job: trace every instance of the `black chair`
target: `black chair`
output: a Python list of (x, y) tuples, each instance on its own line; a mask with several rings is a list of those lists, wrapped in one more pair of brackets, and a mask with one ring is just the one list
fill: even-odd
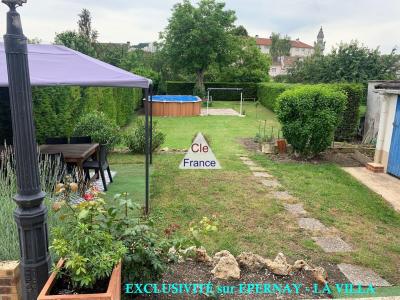
[(92, 140), (90, 136), (86, 136), (82, 137), (71, 137), (70, 140), (70, 144), (91, 144), (92, 142)]
[(85, 172), (85, 180), (88, 181), (90, 180), (90, 170), (94, 170), (96, 173), (100, 173), (101, 178), (103, 183), (104, 191), (107, 191), (107, 188), (106, 181), (104, 172), (106, 169), (111, 183), (113, 182), (111, 173), (107, 159), (107, 149), (104, 145), (100, 145), (98, 154), (96, 160), (87, 161), (83, 163), (83, 168)]
[(46, 138), (45, 143), (49, 145), (64, 144), (68, 144), (68, 138), (66, 137), (53, 137), (49, 138)]

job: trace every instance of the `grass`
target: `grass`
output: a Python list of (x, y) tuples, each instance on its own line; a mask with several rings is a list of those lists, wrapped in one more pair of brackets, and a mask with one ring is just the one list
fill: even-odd
[[(279, 251), (285, 253), (291, 260), (304, 259), (316, 264), (327, 262), (336, 263), (351, 263), (371, 268), (395, 285), (400, 283), (400, 216), (378, 196), (333, 164), (282, 163), (271, 161), (263, 155), (254, 155), (254, 159), (280, 180), (286, 190), (298, 197), (312, 217), (318, 218), (327, 226), (335, 227), (340, 231), (342, 238), (355, 248), (355, 252), (344, 254), (326, 254), (312, 241), (311, 236), (298, 228), (296, 220), (285, 211), (281, 203), (266, 194), (265, 188), (255, 181), (249, 169), (238, 159), (237, 154), (248, 153), (239, 142), (239, 138), (253, 138), (259, 130), (260, 120), (267, 120), (267, 127), (280, 127), (274, 114), (262, 107), (256, 108), (253, 103), (245, 103), (246, 118), (220, 116), (181, 118), (155, 118), (160, 128), (166, 135), (165, 148), (187, 149), (196, 133), (201, 132), (211, 137), (211, 148), (224, 169), (215, 171), (197, 170), (181, 170), (177, 167), (185, 155), (179, 154), (160, 154), (154, 156), (154, 167), (152, 175), (151, 211), (160, 232), (173, 223), (181, 225), (180, 234), (186, 234), (190, 223), (198, 221), (204, 216), (217, 215), (220, 222), (219, 232), (205, 240), (204, 244), (211, 253), (225, 248), (235, 254), (245, 251), (251, 251), (272, 259)], [(110, 193), (128, 191), (140, 198), (143, 187), (142, 167), (143, 157), (123, 154), (115, 154), (111, 156), (112, 167), (118, 171), (115, 185), (111, 187)], [(213, 107), (220, 108), (234, 107), (238, 110), (238, 103), (226, 102), (215, 102)], [(398, 293), (396, 289), (390, 290), (382, 289), (382, 293)], [(129, 178), (123, 178), (126, 174)]]

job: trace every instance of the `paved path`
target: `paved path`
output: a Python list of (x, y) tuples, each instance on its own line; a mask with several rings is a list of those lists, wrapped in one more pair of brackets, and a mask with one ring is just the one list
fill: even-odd
[[(341, 235), (336, 228), (326, 226), (318, 220), (308, 216), (308, 212), (303, 208), (303, 204), (282, 187), (278, 180), (261, 167), (254, 162), (246, 155), (238, 155), (243, 163), (249, 167), (252, 172), (255, 179), (263, 185), (274, 198), (282, 202), (286, 210), (297, 219), (299, 227), (307, 231), (311, 234), (313, 240), (325, 253), (342, 253), (354, 251), (353, 247), (344, 241), (340, 236)], [(365, 285), (372, 284), (375, 286), (390, 286), (390, 284), (379, 276), (373, 270), (357, 266), (346, 264), (339, 264), (338, 267), (351, 283)], [(390, 177), (389, 175), (383, 176), (379, 174), (377, 182), (373, 182), (375, 177), (368, 174), (360, 177), (366, 178), (372, 182), (374, 186), (387, 189), (387, 181), (397, 192), (398, 196), (400, 193), (400, 181)], [(346, 172), (358, 174), (364, 174), (360, 168), (345, 168)], [(397, 199), (399, 203), (400, 205), (400, 199)]]
[[(209, 108), (208, 115), (213, 116), (239, 116), (240, 114), (236, 111), (233, 109), (221, 109)], [(206, 116), (207, 114), (207, 109), (201, 109), (201, 116)]]
[(368, 170), (364, 167), (348, 167), (342, 169), (350, 174), (373, 191), (380, 195), (396, 209), (394, 210), (400, 211), (400, 180), (390, 175), (381, 173), (374, 173)]

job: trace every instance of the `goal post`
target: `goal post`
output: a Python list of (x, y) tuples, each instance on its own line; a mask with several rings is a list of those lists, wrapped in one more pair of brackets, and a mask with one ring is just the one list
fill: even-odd
[(243, 93), (243, 88), (208, 88), (207, 91), (207, 117), (209, 114), (209, 104), (212, 90), (213, 91), (233, 91), (240, 92), (240, 116), (244, 116), (243, 113), (243, 100), (244, 102)]

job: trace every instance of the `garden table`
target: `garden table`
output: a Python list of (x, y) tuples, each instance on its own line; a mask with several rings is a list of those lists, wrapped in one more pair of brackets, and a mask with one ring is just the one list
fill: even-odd
[[(68, 164), (77, 166), (78, 178), (78, 182), (84, 184), (84, 176), (83, 163), (97, 152), (99, 146), (98, 142), (93, 144), (66, 144), (42, 145), (39, 147), (41, 153), (46, 154), (54, 154), (61, 153), (63, 154), (64, 162)], [(85, 190), (85, 187), (82, 186), (80, 189), (83, 194)], [(96, 176), (92, 178), (89, 180), (92, 181)]]
[(98, 142), (93, 144), (66, 144), (44, 145), (39, 146), (40, 152), (46, 154), (52, 154), (63, 153), (64, 161), (69, 164), (73, 164), (77, 166), (77, 167), (81, 169), (84, 162), (88, 159), (95, 153), (96, 153), (99, 147)]

